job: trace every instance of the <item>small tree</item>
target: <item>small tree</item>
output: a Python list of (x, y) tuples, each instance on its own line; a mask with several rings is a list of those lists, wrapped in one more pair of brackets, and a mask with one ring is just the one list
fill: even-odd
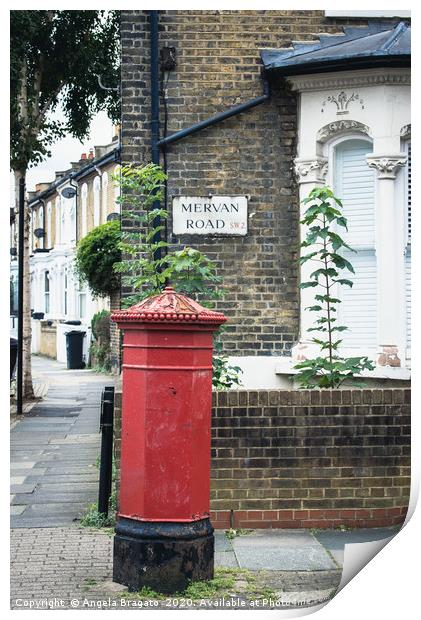
[(334, 289), (338, 286), (347, 286), (352, 287), (353, 283), (350, 279), (341, 277), (340, 271), (345, 270), (354, 273), (353, 265), (339, 253), (345, 248), (354, 252), (336, 231), (339, 227), (347, 229), (347, 221), (342, 212), (342, 203), (328, 187), (314, 188), (303, 202), (309, 206), (301, 223), (308, 227), (306, 238), (301, 244), (301, 248), (311, 248), (310, 252), (299, 259), (301, 264), (311, 261), (317, 264), (317, 268), (310, 275), (310, 281), (300, 283), (300, 288), (318, 287), (322, 292), (315, 295), (316, 304), (305, 309), (320, 314), (314, 326), (307, 331), (317, 332), (317, 337), (312, 338), (312, 342), (320, 347), (321, 355), (313, 359), (305, 360), (295, 365), (299, 372), (297, 378), (302, 388), (337, 388), (346, 380), (358, 375), (364, 370), (374, 370), (374, 365), (366, 356), (343, 358), (338, 353), (342, 339), (336, 337), (349, 327), (337, 324), (337, 306), (342, 301), (334, 295)]
[[(119, 79), (119, 11), (87, 10), (11, 10), (10, 15), (10, 165), (15, 177), (16, 212), (18, 208), (19, 182), (25, 178), (28, 167), (35, 165), (50, 156), (50, 146), (67, 133), (81, 140), (88, 135), (91, 119), (99, 110), (105, 110), (115, 122), (119, 119), (119, 97), (116, 89), (103, 89), (99, 84), (98, 75), (108, 84), (116, 86)], [(29, 265), (29, 211), (25, 204), (24, 232), (23, 349), (23, 394), (26, 399), (33, 396), (31, 368), (30, 282)], [(65, 120), (59, 120), (51, 115), (61, 102)]]
[[(124, 298), (122, 305), (126, 307), (139, 302), (147, 297), (161, 293), (168, 281), (178, 291), (208, 304), (221, 296), (221, 291), (218, 287), (223, 279), (217, 275), (213, 262), (201, 252), (191, 247), (186, 247), (177, 251), (172, 251), (169, 243), (161, 237), (161, 231), (166, 228), (165, 223), (168, 217), (167, 210), (153, 207), (156, 203), (163, 201), (166, 176), (160, 167), (154, 164), (148, 164), (142, 167), (126, 166), (121, 168), (119, 175), (112, 178), (121, 188), (120, 204), (132, 207), (123, 211), (124, 215), (132, 225), (131, 231), (123, 231), (120, 246), (124, 259), (114, 265), (115, 272), (122, 274), (122, 284), (134, 289), (134, 293)], [(216, 389), (227, 389), (240, 383), (239, 376), (241, 369), (229, 365), (227, 358), (220, 353), (220, 347), (216, 346), (218, 353), (214, 355), (213, 368), (213, 384)], [(159, 248), (165, 252), (161, 258), (156, 258), (156, 252)], [(156, 224), (159, 220), (164, 223)]]
[[(168, 280), (180, 292), (196, 298), (200, 297), (210, 300), (220, 297), (221, 293), (215, 286), (221, 283), (222, 279), (216, 273), (214, 264), (204, 254), (193, 248), (186, 247), (178, 251), (171, 251), (170, 244), (161, 237), (161, 232), (166, 228), (165, 223), (169, 215), (165, 209), (155, 208), (154, 204), (163, 200), (166, 176), (160, 166), (153, 164), (148, 164), (141, 167), (128, 165), (120, 169), (120, 176), (113, 176), (114, 181), (120, 185), (121, 195), (118, 199), (123, 205), (129, 205), (131, 209), (124, 209), (123, 214), (132, 224), (132, 230), (122, 232), (121, 250), (127, 258), (115, 265), (115, 270), (122, 274), (122, 284), (134, 289), (134, 293), (123, 300), (123, 305), (127, 307), (144, 299), (149, 296), (160, 293)], [(161, 259), (156, 258), (157, 249), (165, 250)], [(161, 223), (157, 225), (158, 218)]]

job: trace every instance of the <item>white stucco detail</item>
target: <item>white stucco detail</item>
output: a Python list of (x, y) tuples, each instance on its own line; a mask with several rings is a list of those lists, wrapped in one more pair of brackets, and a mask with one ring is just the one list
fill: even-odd
[(107, 197), (108, 191), (108, 173), (103, 171), (101, 178), (101, 195), (102, 199), (101, 210), (101, 223), (105, 223), (107, 220), (107, 201), (108, 195)]
[[(352, 139), (368, 140), (372, 145), (372, 151), (367, 157), (367, 165), (375, 171), (375, 247), (377, 270), (377, 332), (378, 336), (377, 355), (384, 354), (384, 347), (395, 347), (402, 366), (405, 366), (406, 337), (405, 308), (406, 195), (403, 180), (407, 158), (401, 140), (410, 135), (410, 73), (408, 69), (388, 68), (300, 76), (287, 78), (291, 85), (299, 94), (298, 149), (295, 165), (300, 191), (300, 200), (307, 196), (313, 187), (323, 185), (334, 186), (335, 164), (335, 146), (343, 140)], [(301, 331), (300, 343), (293, 350), (293, 358), (298, 359), (313, 355), (306, 331), (315, 318), (304, 308), (312, 304), (315, 289), (304, 289), (301, 294)], [(302, 281), (308, 279), (309, 264), (302, 267)]]
[(86, 183), (83, 183), (81, 191), (81, 237), (83, 238), (87, 233), (88, 228), (87, 217), (87, 207), (88, 191), (88, 187)]
[(100, 178), (98, 175), (94, 180), (93, 189), (94, 197), (93, 195), (94, 207), (94, 227), (98, 226), (101, 222), (101, 201), (100, 197), (101, 189), (101, 183)]

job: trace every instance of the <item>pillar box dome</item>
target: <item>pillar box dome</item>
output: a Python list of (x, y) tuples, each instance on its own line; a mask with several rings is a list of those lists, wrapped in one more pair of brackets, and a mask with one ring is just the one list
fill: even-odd
[(123, 376), (120, 497), (114, 549), (114, 580), (137, 590), (145, 585), (164, 591), (180, 591), (189, 581), (212, 578), (213, 572), (213, 529), (209, 521), (210, 499), (210, 461), (213, 333), (227, 319), (223, 314), (205, 308), (193, 300), (167, 287), (163, 293), (146, 299), (130, 308), (115, 312), (111, 317), (123, 331)]
[(222, 313), (213, 311), (202, 306), (197, 302), (182, 294), (176, 292), (172, 287), (167, 286), (161, 294), (150, 297), (127, 309), (114, 312), (111, 319), (117, 323), (121, 329), (130, 329), (133, 322), (137, 325), (144, 323), (166, 324), (177, 323), (183, 324), (186, 323), (201, 325), (218, 326), (225, 322), (226, 318)]

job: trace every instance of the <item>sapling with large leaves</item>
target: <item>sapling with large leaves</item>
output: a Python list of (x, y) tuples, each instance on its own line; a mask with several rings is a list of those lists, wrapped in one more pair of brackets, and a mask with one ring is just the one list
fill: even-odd
[(349, 328), (344, 325), (339, 325), (337, 315), (337, 306), (341, 301), (336, 292), (340, 286), (353, 287), (353, 282), (347, 277), (343, 277), (343, 272), (355, 273), (350, 261), (343, 256), (343, 250), (355, 252), (342, 238), (338, 232), (342, 229), (347, 230), (347, 221), (343, 214), (341, 200), (335, 196), (332, 190), (327, 187), (313, 189), (303, 203), (309, 205), (301, 221), (307, 228), (306, 236), (300, 247), (311, 250), (299, 258), (301, 266), (309, 261), (315, 264), (315, 270), (309, 275), (309, 280), (301, 283), (300, 288), (318, 288), (314, 298), (315, 304), (306, 308), (306, 310), (319, 314), (313, 326), (306, 331), (316, 333), (310, 340), (320, 348), (320, 355), (315, 358), (302, 361), (293, 367), (299, 370), (297, 378), (302, 388), (338, 388), (343, 382), (361, 374), (365, 370), (374, 370), (374, 365), (366, 356), (354, 357), (342, 357), (339, 353), (342, 340), (340, 334)]

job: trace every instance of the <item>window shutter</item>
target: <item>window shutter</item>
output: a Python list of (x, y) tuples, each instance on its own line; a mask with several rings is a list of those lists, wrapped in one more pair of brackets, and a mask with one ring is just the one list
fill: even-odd
[(342, 347), (360, 353), (377, 347), (377, 274), (375, 248), (375, 182), (374, 171), (367, 166), (366, 155), (372, 151), (370, 143), (357, 140), (350, 140), (339, 145), (336, 150), (336, 193), (343, 203), (344, 214), (348, 221), (348, 232), (339, 231), (344, 240), (358, 253), (343, 251), (343, 257), (350, 261), (355, 270), (355, 275), (345, 270), (341, 273), (341, 277), (348, 278), (353, 281), (353, 287), (341, 286), (337, 296), (343, 301), (338, 306), (338, 324), (346, 325), (349, 329), (341, 334), (343, 340)]
[(406, 229), (407, 231), (407, 243), (405, 255), (405, 291), (406, 313), (406, 338), (407, 356), (410, 360), (411, 355), (410, 350), (411, 352), (411, 244), (412, 222), (412, 217), (411, 209), (412, 205), (411, 184), (411, 143), (407, 142), (407, 149), (406, 185), (407, 223)]

